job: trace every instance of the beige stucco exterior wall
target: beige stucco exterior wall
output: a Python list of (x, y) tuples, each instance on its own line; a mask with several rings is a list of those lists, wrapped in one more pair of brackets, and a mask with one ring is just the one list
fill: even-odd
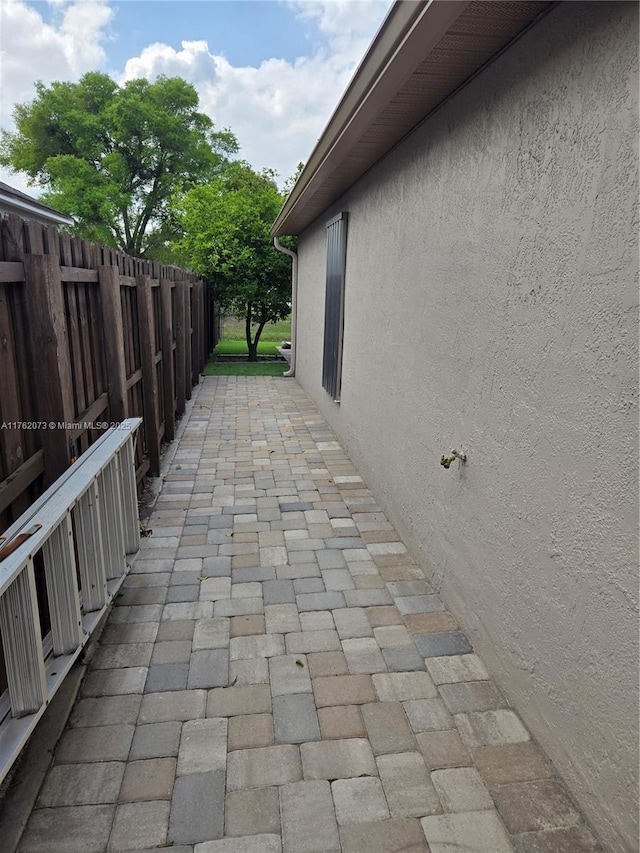
[[(611, 851), (637, 851), (637, 475), (637, 348), (637, 5), (633, 3), (569, 3), (560, 5), (359, 182), (326, 216), (349, 210), (342, 402), (336, 406), (321, 388), (325, 256), (325, 216), (300, 237), (297, 377), (337, 432), (351, 456), (510, 699), (554, 761), (574, 795)], [(438, 459), (453, 446), (468, 452), (468, 466), (443, 470)]]

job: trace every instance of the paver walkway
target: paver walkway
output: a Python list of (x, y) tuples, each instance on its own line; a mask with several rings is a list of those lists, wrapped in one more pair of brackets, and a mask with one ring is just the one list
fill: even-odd
[(295, 380), (229, 377), (204, 379), (151, 520), (152, 536), (145, 540), (109, 622), (19, 848), (22, 853), (99, 853), (170, 847), (174, 853), (456, 853), (592, 853), (600, 849), (517, 715), (509, 709), (465, 637), (427, 582), (327, 426)]

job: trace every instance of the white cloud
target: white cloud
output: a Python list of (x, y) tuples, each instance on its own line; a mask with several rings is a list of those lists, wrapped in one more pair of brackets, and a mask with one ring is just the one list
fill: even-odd
[[(100, 66), (106, 59), (104, 44), (113, 13), (106, 0), (55, 0), (55, 23), (47, 24), (38, 12), (20, 0), (0, 0), (0, 31), (2, 35), (2, 50), (0, 56), (2, 79), (0, 107), (0, 125), (7, 130), (13, 127), (11, 116), (14, 104), (31, 100), (34, 96), (34, 82), (39, 79), (46, 84), (58, 80), (76, 80), (83, 74)], [(22, 177), (0, 170), (0, 178), (21, 189), (31, 192)]]
[(209, 114), (218, 128), (230, 127), (238, 138), (241, 148), (240, 156), (257, 168), (272, 167), (277, 169), (283, 180), (293, 173), (299, 161), (307, 159), (338, 101), (390, 5), (388, 0), (299, 0), (288, 3), (298, 16), (318, 27), (327, 41), (310, 56), (300, 57), (293, 62), (271, 58), (256, 66), (234, 67), (223, 56), (210, 53), (207, 41), (182, 42), (179, 51), (166, 44), (152, 44), (127, 62), (122, 78), (146, 77), (152, 79), (161, 74), (182, 76), (194, 85), (199, 92), (201, 109)]
[[(307, 159), (390, 5), (391, 0), (286, 0), (286, 4), (309, 29), (313, 48), (292, 62), (273, 58), (254, 66), (232, 66), (224, 56), (211, 53), (206, 41), (182, 41), (180, 49), (161, 43), (152, 44), (127, 61), (124, 68), (109, 71), (119, 82), (138, 77), (154, 78), (160, 74), (182, 77), (193, 83), (199, 93), (201, 110), (209, 114), (218, 129), (231, 127), (241, 146), (240, 156), (256, 168), (275, 167), (284, 181), (295, 169), (298, 161)], [(51, 25), (23, 0), (0, 0), (0, 26), (2, 30), (2, 102), (0, 106), (0, 125), (11, 127), (10, 114), (14, 103), (32, 99), (34, 79), (49, 83), (55, 80), (75, 80), (87, 71), (108, 66), (106, 53), (113, 12), (107, 0), (49, 0), (55, 11)], [(3, 176), (0, 171), (0, 178), (23, 188), (20, 176)]]

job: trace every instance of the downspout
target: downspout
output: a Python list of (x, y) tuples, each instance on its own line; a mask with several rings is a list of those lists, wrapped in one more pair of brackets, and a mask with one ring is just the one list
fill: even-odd
[(291, 339), (291, 364), (289, 370), (282, 375), (285, 377), (295, 377), (296, 361), (297, 333), (297, 287), (298, 283), (297, 264), (297, 253), (281, 245), (277, 237), (274, 237), (273, 244), (276, 249), (292, 258), (292, 296), (291, 300), (292, 310)]

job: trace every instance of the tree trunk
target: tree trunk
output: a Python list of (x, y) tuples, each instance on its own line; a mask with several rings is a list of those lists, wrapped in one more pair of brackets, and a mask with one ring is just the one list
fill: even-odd
[(248, 361), (257, 361), (257, 345), (252, 341), (251, 334), (252, 308), (250, 301), (247, 305), (247, 309), (245, 319), (245, 337), (248, 349)]

